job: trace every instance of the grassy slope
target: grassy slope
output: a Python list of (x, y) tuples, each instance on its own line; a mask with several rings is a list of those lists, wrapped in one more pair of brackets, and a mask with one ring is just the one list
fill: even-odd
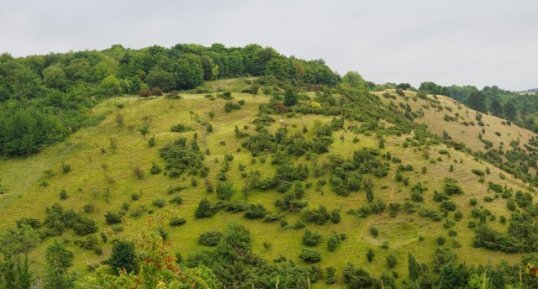
[[(409, 104), (413, 111), (424, 111), (424, 116), (416, 119), (417, 122), (427, 124), (430, 131), (442, 137), (444, 130), (454, 141), (465, 143), (467, 147), (474, 151), (480, 151), (485, 152), (484, 144), (479, 140), (479, 134), (482, 133), (484, 139), (492, 142), (494, 148), (498, 148), (501, 143), (504, 143), (504, 147), (508, 148), (511, 141), (519, 140), (522, 148), (535, 133), (515, 125), (507, 125), (504, 119), (491, 115), (483, 114), (482, 120), (486, 126), (478, 126), (476, 118), (477, 112), (459, 103), (453, 99), (446, 96), (439, 95), (435, 97), (442, 107), (442, 111), (431, 106), (434, 96), (428, 94), (427, 99), (416, 98), (416, 102), (412, 99), (416, 94), (410, 91), (405, 91), (405, 97), (399, 96), (392, 90), (387, 91), (397, 99), (388, 99), (382, 96), (384, 92), (378, 92), (379, 97), (387, 104), (392, 101), (398, 106), (400, 103)], [(454, 117), (458, 114), (457, 121), (447, 121), (443, 118), (446, 115)], [(465, 122), (468, 123), (474, 122), (474, 125), (464, 125)], [(501, 134), (496, 136), (496, 132)]]
[[(208, 148), (212, 154), (205, 159), (211, 169), (209, 178), (213, 183), (222, 163), (224, 154), (233, 152), (235, 157), (228, 175), (240, 189), (243, 184), (237, 167), (239, 163), (247, 164), (247, 170), (258, 169), (264, 174), (272, 174), (273, 170), (269, 163), (252, 165), (250, 153), (244, 150), (238, 153), (241, 141), (234, 138), (234, 126), (249, 125), (248, 132), (253, 132), (252, 120), (258, 112), (257, 105), (267, 101), (267, 97), (235, 93), (235, 100), (246, 99), (246, 105), (239, 111), (223, 113), (224, 100), (210, 101), (200, 94), (184, 94), (182, 100), (170, 100), (163, 98), (144, 100), (134, 97), (113, 98), (97, 106), (93, 113), (107, 115), (106, 119), (97, 126), (80, 130), (63, 143), (58, 144), (31, 158), (3, 160), (0, 164), (0, 178), (9, 191), (0, 197), (1, 230), (11, 226), (21, 217), (43, 217), (47, 206), (59, 201), (64, 207), (81, 211), (85, 204), (94, 204), (98, 210), (93, 215), (101, 229), (106, 227), (103, 214), (108, 211), (118, 211), (124, 202), (130, 203), (132, 209), (142, 204), (155, 211), (154, 216), (181, 215), (189, 221), (180, 228), (163, 227), (170, 233), (170, 250), (181, 251), (184, 256), (200, 248), (196, 243), (199, 234), (208, 230), (221, 230), (228, 222), (237, 221), (248, 227), (252, 235), (254, 251), (270, 261), (282, 255), (302, 263), (297, 257), (302, 249), (301, 238), (304, 230), (281, 229), (278, 223), (266, 223), (244, 219), (241, 214), (219, 213), (211, 219), (194, 220), (193, 213), (200, 199), (206, 197), (215, 201), (215, 194), (206, 194), (202, 179), (197, 187), (180, 192), (185, 203), (177, 207), (169, 205), (160, 210), (152, 208), (151, 202), (157, 198), (170, 199), (166, 191), (171, 185), (190, 184), (190, 178), (173, 179), (163, 175), (152, 176), (148, 172), (153, 161), (164, 167), (157, 150), (167, 142), (177, 138), (180, 134), (170, 132), (170, 126), (179, 123), (198, 125), (191, 120), (196, 117), (207, 120), (209, 110), (216, 113), (213, 123), (214, 133), (205, 136), (197, 126), (201, 149)], [(411, 252), (424, 262), (429, 262), (433, 251), (436, 247), (435, 238), (439, 235), (447, 236), (449, 246), (451, 241), (441, 222), (432, 222), (415, 214), (409, 215), (402, 212), (395, 218), (388, 217), (388, 212), (362, 219), (345, 214), (347, 210), (357, 208), (366, 203), (365, 193), (361, 192), (340, 198), (326, 184), (323, 195), (312, 188), (307, 191), (305, 197), (310, 207), (325, 205), (328, 209), (341, 208), (343, 221), (337, 225), (308, 225), (307, 228), (321, 232), (324, 238), (318, 249), (322, 251), (322, 266), (335, 266), (339, 274), (347, 261), (360, 264), (377, 276), (385, 269), (385, 257), (390, 251), (398, 257), (398, 264), (394, 270), (403, 275), (407, 274), (407, 253)], [(412, 164), (417, 172), (409, 173), (411, 185), (421, 180), (429, 189), (425, 194), (425, 206), (439, 208), (432, 200), (433, 190), (441, 190), (443, 179), (448, 176), (458, 180), (467, 194), (451, 198), (466, 217), (456, 225), (457, 239), (463, 247), (455, 249), (461, 259), (471, 264), (519, 260), (519, 254), (507, 254), (472, 248), (473, 233), (467, 227), (470, 208), (469, 199), (475, 196), (479, 201), (479, 206), (485, 206), (498, 216), (507, 214), (504, 200), (497, 199), (490, 203), (483, 202), (481, 197), (488, 195), (486, 183), (490, 181), (524, 190), (525, 185), (509, 176), (504, 181), (499, 178), (499, 170), (490, 166), (491, 174), (487, 175), (485, 184), (478, 182), (478, 177), (471, 172), (472, 168), (485, 169), (486, 165), (463, 153), (441, 146), (429, 148), (430, 160), (423, 158), (424, 152), (411, 147), (403, 148), (402, 144), (406, 136), (387, 138), (385, 150), (402, 159), (403, 164)], [(376, 197), (388, 202), (408, 200), (410, 188), (394, 181), (395, 166), (393, 164), (389, 176), (382, 179), (374, 179)], [(377, 139), (372, 136), (359, 135), (360, 143), (352, 144), (355, 134), (349, 131), (338, 131), (333, 136), (335, 141), (330, 152), (347, 156), (362, 146), (377, 147)], [(84, 272), (87, 264), (99, 262), (109, 256), (110, 248), (107, 244), (101, 257), (71, 245), (76, 254), (76, 268)], [(260, 203), (273, 212), (277, 212), (273, 204), (280, 195), (275, 192), (255, 192), (248, 196), (248, 202)], [(304, 125), (311, 128), (315, 120), (330, 121), (328, 117), (308, 115), (286, 120), (291, 131), (300, 131)], [(336, 252), (331, 253), (326, 250), (325, 240), (333, 232), (345, 232), (348, 238)], [(154, 135), (157, 140), (156, 148), (150, 148), (136, 129), (146, 122), (150, 124), (149, 136)], [(130, 221), (124, 233), (144, 228), (148, 218), (146, 213), (142, 218)], [(32, 260), (41, 269), (47, 241), (33, 252)], [(441, 124), (433, 115), (423, 118), (435, 132)], [(147, 172), (143, 180), (136, 179), (132, 171), (138, 165)], [(365, 255), (369, 247), (376, 250), (375, 262), (367, 263)], [(114, 120), (119, 111), (125, 118), (125, 127), (118, 127)], [(67, 175), (61, 173), (61, 162), (69, 163), (74, 169)], [(374, 239), (367, 230), (371, 225), (380, 229), (380, 236)], [(71, 197), (63, 201), (59, 200), (58, 193), (65, 188)], [(110, 138), (115, 138), (119, 146), (114, 152), (110, 148)], [(142, 192), (140, 201), (131, 201), (131, 194)], [(291, 223), (298, 218), (298, 214), (289, 214), (286, 219)], [(72, 240), (78, 238), (68, 232), (60, 238)], [(42, 172), (49, 169), (55, 172), (55, 176), (47, 177)], [(391, 247), (387, 250), (379, 248), (386, 239)], [(442, 149), (448, 149), (450, 157), (437, 153)], [(268, 250), (264, 249), (263, 242), (270, 242), (273, 246)], [(449, 165), (455, 161), (454, 172), (449, 173)], [(420, 167), (427, 167), (427, 173), (421, 174)], [(238, 85), (221, 82), (213, 85)], [(243, 195), (239, 192), (234, 198), (243, 199)], [(103, 192), (110, 188), (110, 198)], [(43, 181), (49, 183), (48, 187), (40, 186)], [(475, 138), (478, 132), (467, 132)], [(418, 236), (425, 236), (425, 241), (419, 241)], [(191, 138), (193, 133), (181, 133)], [(494, 226), (502, 228), (497, 220)], [(433, 162), (438, 156), (443, 160)], [(277, 129), (279, 121), (271, 129)], [(323, 163), (325, 155), (318, 160)], [(321, 281), (317, 287), (324, 288)], [(223, 139), (227, 145), (219, 144)], [(302, 157), (300, 161), (310, 163)], [(345, 128), (352, 122), (346, 121)], [(343, 133), (344, 141), (339, 138)]]

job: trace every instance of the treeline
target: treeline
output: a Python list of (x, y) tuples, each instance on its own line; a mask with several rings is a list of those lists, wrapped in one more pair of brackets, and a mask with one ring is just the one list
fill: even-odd
[(7, 54), (0, 55), (0, 154), (9, 156), (26, 155), (38, 152), (42, 147), (60, 140), (82, 126), (96, 123), (99, 119), (87, 119), (86, 111), (101, 99), (115, 95), (132, 94), (150, 95), (177, 90), (191, 89), (201, 85), (204, 81), (225, 78), (247, 76), (265, 76), (297, 86), (306, 85), (334, 85), (340, 82), (340, 76), (334, 72), (321, 60), (307, 61), (282, 55), (273, 49), (252, 44), (241, 48), (228, 48), (220, 44), (214, 44), (209, 47), (179, 44), (171, 48), (156, 46), (135, 50), (116, 45), (102, 51), (84, 51), (13, 58)]
[(538, 121), (536, 121), (536, 113), (538, 110), (538, 95), (535, 93), (519, 93), (501, 89), (496, 86), (487, 86), (480, 90), (474, 86), (442, 86), (432, 82), (422, 82), (418, 90), (432, 94), (448, 96), (478, 111), (491, 114), (511, 121), (521, 126), (532, 130), (538, 133)]

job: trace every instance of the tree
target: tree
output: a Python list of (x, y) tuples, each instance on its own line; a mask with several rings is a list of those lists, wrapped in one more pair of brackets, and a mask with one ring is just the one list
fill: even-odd
[(467, 100), (467, 104), (473, 109), (481, 112), (485, 112), (486, 110), (486, 106), (485, 97), (483, 93), (477, 90), (477, 91), (472, 92), (469, 96)]
[(375, 280), (371, 277), (367, 271), (362, 268), (355, 268), (352, 264), (348, 263), (344, 269), (344, 283), (347, 284), (350, 289), (356, 289), (371, 288)]
[(178, 64), (179, 65), (175, 73), (177, 87), (181, 89), (192, 89), (203, 83), (204, 73), (201, 60), (197, 55), (191, 54), (186, 54), (179, 59)]
[(437, 288), (442, 289), (465, 288), (468, 282), (468, 273), (466, 269), (463, 265), (457, 265), (450, 263), (443, 267), (440, 273), (440, 280)]
[(336, 85), (340, 79), (338, 75), (331, 70), (325, 63), (323, 60), (317, 60), (311, 61), (306, 62), (305, 66), (305, 70), (304, 79), (306, 83), (315, 84)]
[(23, 105), (18, 104), (3, 111), (0, 107), (0, 152), (7, 155), (29, 155), (40, 151), (44, 145), (63, 139), (67, 133), (67, 129), (56, 115), (44, 111), (37, 107), (26, 107)]
[(517, 111), (516, 107), (513, 102), (510, 101), (506, 103), (503, 108), (504, 112), (504, 115), (507, 119), (512, 121), (515, 120), (515, 119), (517, 115)]
[(280, 57), (276, 58), (274, 58), (267, 63), (265, 70), (265, 74), (267, 75), (271, 75), (280, 80), (284, 80), (289, 78), (290, 76), (290, 64), (289, 62), (286, 58)]
[(161, 89), (166, 92), (172, 90), (176, 88), (176, 81), (175, 77), (173, 73), (167, 71), (160, 67), (155, 67), (150, 70), (145, 79), (146, 83), (151, 87), (157, 87)]
[(201, 60), (203, 71), (203, 79), (206, 80), (213, 80), (218, 78), (219, 74), (219, 66), (215, 64), (212, 58), (206, 55), (202, 55), (204, 56), (201, 56)]
[(23, 224), (14, 229), (7, 230), (0, 238), (0, 252), (2, 256), (0, 260), (0, 288), (5, 289), (17, 288), (18, 289), (29, 289), (32, 284), (33, 275), (30, 271), (29, 267), (27, 254), (32, 247), (36, 246), (39, 241), (39, 235), (33, 228), (26, 224)]
[(64, 244), (54, 241), (54, 243), (47, 248), (46, 256), (46, 260), (47, 266), (45, 280), (45, 289), (68, 289), (74, 287), (74, 278), (68, 273), (68, 269), (72, 266), (74, 257), (73, 253), (66, 248)]
[(490, 110), (493, 115), (497, 116), (501, 116), (503, 113), (503, 108), (498, 98), (494, 97), (491, 100), (490, 106)]
[(354, 88), (362, 90), (366, 90), (366, 83), (362, 77), (358, 72), (354, 71), (348, 71), (342, 78), (342, 83), (345, 83), (349, 85)]
[(58, 89), (60, 90), (64, 90), (67, 84), (67, 79), (64, 71), (60, 65), (56, 64), (52, 65), (51, 65), (44, 70), (43, 71), (43, 78), (46, 85), (52, 88)]
[(103, 92), (103, 94), (108, 96), (117, 95), (121, 94), (121, 85), (119, 80), (113, 75), (109, 75), (101, 81), (101, 85), (100, 86)]
[(284, 97), (284, 104), (289, 107), (292, 106), (296, 105), (298, 101), (298, 98), (296, 94), (291, 90), (287, 90)]
[(408, 257), (408, 267), (409, 277), (411, 281), (416, 281), (420, 276), (422, 272), (422, 268), (421, 265), (420, 265), (412, 254), (409, 254)]
[(264, 75), (266, 71), (266, 67), (267, 63), (273, 59), (273, 58), (278, 56), (278, 53), (274, 49), (270, 48), (262, 48), (257, 46), (255, 51), (252, 55), (249, 63), (248, 72), (253, 75), (256, 76)]
[(119, 241), (113, 244), (111, 257), (107, 260), (107, 264), (109, 264), (118, 275), (122, 270), (128, 273), (134, 272), (135, 274), (138, 270), (138, 260), (135, 251), (135, 247), (132, 242), (124, 241)]

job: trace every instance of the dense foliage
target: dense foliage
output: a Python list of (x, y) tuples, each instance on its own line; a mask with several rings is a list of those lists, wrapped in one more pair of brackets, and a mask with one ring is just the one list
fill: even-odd
[(321, 60), (307, 61), (282, 55), (271, 48), (265, 48), (254, 44), (243, 47), (234, 47), (228, 48), (220, 44), (214, 44), (209, 47), (187, 44), (179, 44), (169, 48), (154, 46), (137, 50), (115, 45), (103, 51), (82, 51), (59, 54), (40, 55), (17, 58), (4, 54), (0, 56), (0, 155), (29, 155), (37, 152), (45, 146), (63, 139), (72, 132), (85, 125), (95, 124), (100, 119), (87, 119), (87, 111), (100, 99), (115, 95), (136, 94), (146, 97), (176, 90), (192, 89), (200, 85), (206, 80), (246, 76), (266, 76), (300, 85), (336, 85), (341, 79)]

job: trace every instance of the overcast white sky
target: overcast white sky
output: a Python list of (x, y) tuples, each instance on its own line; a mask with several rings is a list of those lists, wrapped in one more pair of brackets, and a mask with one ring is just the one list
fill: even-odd
[(197, 43), (207, 45), (217, 42), (230, 46), (242, 46), (251, 42), (273, 47), (284, 54), (309, 59), (323, 58), (331, 67), (341, 73), (357, 69), (366, 79), (378, 82), (409, 82), (415, 85), (428, 79), (445, 85), (452, 84), (497, 85), (506, 89), (519, 90), (538, 87), (538, 0), (374, 0), (364, 1), (266, 0), (197, 1), (147, 0), (93, 0), (89, 1), (67, 0), (0, 0), (0, 52), (8, 52), (15, 56), (87, 49), (103, 49), (118, 43), (130, 48), (139, 48), (155, 44), (169, 47), (177, 43)]

